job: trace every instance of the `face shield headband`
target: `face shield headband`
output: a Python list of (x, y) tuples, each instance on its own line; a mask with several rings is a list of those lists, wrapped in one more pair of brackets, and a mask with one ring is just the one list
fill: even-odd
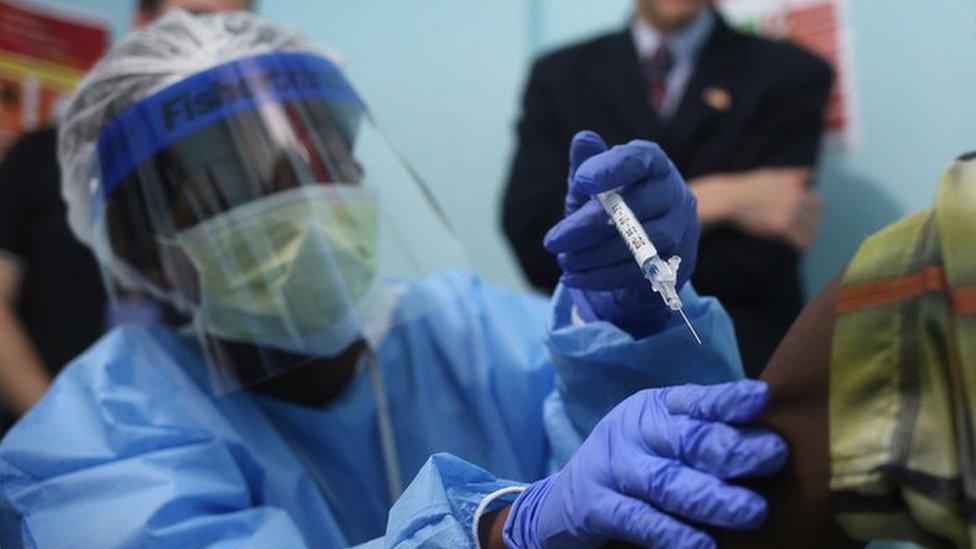
[(100, 170), (99, 184), (94, 194), (96, 213), (103, 206), (105, 200), (118, 186), (129, 173), (168, 145), (233, 114), (253, 110), (263, 104), (317, 99), (341, 102), (366, 112), (365, 105), (334, 64), (324, 57), (306, 53), (274, 53), (237, 60), (206, 70), (162, 90), (126, 109), (103, 130), (97, 142), (97, 152)]

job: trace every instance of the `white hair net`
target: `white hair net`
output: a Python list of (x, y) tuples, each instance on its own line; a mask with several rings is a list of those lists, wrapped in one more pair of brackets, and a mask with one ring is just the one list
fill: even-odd
[[(275, 25), (263, 18), (248, 12), (231, 12), (203, 15), (193, 15), (178, 9), (153, 24), (130, 35), (109, 51), (83, 80), (67, 105), (60, 122), (58, 153), (62, 176), (62, 194), (67, 205), (69, 225), (79, 240), (92, 247), (92, 202), (99, 183), (95, 178), (96, 143), (102, 129), (124, 109), (165, 87), (203, 70), (240, 58), (276, 51), (312, 50), (303, 38), (296, 33)], [(116, 277), (127, 278), (123, 273), (115, 272)]]

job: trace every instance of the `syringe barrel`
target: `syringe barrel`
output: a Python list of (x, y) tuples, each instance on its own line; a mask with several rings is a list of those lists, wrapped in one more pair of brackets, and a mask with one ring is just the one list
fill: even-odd
[(699, 345), (702, 341), (682, 309), (682, 302), (675, 286), (680, 257), (675, 256), (664, 262), (639, 221), (616, 190), (597, 194), (598, 199), (616, 227), (655, 292), (661, 296), (667, 307), (681, 315), (681, 316)]
[(609, 191), (596, 195), (624, 240), (638, 264), (642, 266), (657, 255), (658, 253), (640, 222), (626, 204), (620, 194), (615, 191)]

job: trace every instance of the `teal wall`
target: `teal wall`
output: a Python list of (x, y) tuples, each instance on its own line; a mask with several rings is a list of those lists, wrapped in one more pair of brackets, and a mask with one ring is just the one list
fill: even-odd
[[(491, 280), (517, 286), (522, 283), (497, 226), (497, 206), (513, 143), (513, 127), (525, 73), (533, 54), (623, 24), (631, 0), (496, 0), (489, 2), (446, 0), (414, 0), (406, 3), (387, 0), (262, 0), (261, 11), (341, 53), (351, 75), (385, 127), (437, 193), (468, 250), (475, 266)], [(861, 119), (862, 147), (848, 154), (827, 153), (819, 179), (826, 203), (822, 231), (805, 267), (808, 285), (815, 290), (841, 268), (864, 236), (900, 216), (929, 204), (940, 171), (956, 154), (976, 147), (976, 17), (971, 0), (851, 0), (857, 96)], [(106, 14), (118, 33), (124, 30), (130, 17), (130, 0), (47, 0), (50, 4), (78, 6), (90, 12)]]
[(514, 285), (522, 283), (498, 227), (497, 206), (512, 144), (512, 122), (530, 47), (525, 0), (461, 1), (320, 0), (306, 2), (270, 0), (261, 3), (264, 14), (302, 30), (309, 37), (337, 51), (343, 57), (351, 79), (374, 110), (376, 117), (433, 189), (466, 248), (473, 266), (494, 281)]
[(976, 16), (972, 0), (855, 0), (851, 2), (854, 33), (855, 62), (862, 133), (862, 147), (851, 154), (828, 154), (819, 181), (825, 197), (823, 228), (807, 264), (808, 283), (817, 288), (841, 269), (865, 236), (903, 214), (926, 207), (933, 202), (935, 186), (946, 164), (960, 154), (976, 148)]

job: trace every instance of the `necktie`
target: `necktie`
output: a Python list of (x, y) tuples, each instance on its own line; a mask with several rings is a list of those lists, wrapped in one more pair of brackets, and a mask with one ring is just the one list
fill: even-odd
[(674, 62), (671, 53), (666, 45), (661, 45), (651, 57), (643, 62), (642, 67), (647, 84), (649, 97), (656, 110), (660, 113), (663, 107), (667, 94), (667, 77), (673, 68)]

